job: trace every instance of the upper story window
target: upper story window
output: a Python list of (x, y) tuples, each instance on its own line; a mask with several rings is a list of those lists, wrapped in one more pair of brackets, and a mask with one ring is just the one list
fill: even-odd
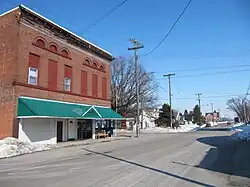
[(100, 69), (103, 71), (105, 71), (104, 65), (100, 65)]
[(67, 77), (65, 77), (64, 80), (64, 90), (67, 91), (71, 91), (71, 78)]
[(37, 85), (38, 83), (38, 71), (40, 56), (37, 55), (32, 53), (29, 53), (29, 64), (28, 68), (29, 66), (28, 71), (28, 84)]
[(45, 42), (41, 39), (37, 39), (36, 41), (36, 45), (37, 45), (42, 48), (45, 48)]
[(61, 55), (67, 58), (69, 58), (69, 54), (67, 50), (63, 49), (61, 53), (63, 54)]
[(55, 44), (51, 44), (49, 48), (50, 51), (57, 53), (58, 51), (58, 49), (56, 45)]
[(94, 69), (95, 68), (97, 68), (97, 63), (95, 61), (93, 64)]
[(91, 65), (91, 63), (89, 59), (87, 58), (86, 57), (85, 62), (87, 65)]
[(38, 69), (33, 67), (29, 67), (28, 78), (28, 84), (37, 85), (38, 73)]

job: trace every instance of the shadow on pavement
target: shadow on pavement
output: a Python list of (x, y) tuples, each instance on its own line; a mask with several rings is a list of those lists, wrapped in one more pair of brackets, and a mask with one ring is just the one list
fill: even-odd
[(198, 138), (197, 141), (214, 147), (209, 150), (204, 158), (197, 167), (209, 170), (226, 174), (249, 178), (250, 178), (250, 160), (249, 162), (250, 154), (250, 144), (233, 140), (230, 136), (213, 136), (215, 137), (210, 137)]
[(230, 131), (233, 129), (230, 127), (224, 127), (210, 128), (207, 127), (199, 129), (196, 131)]
[(206, 155), (203, 159), (199, 164), (194, 166), (184, 163), (177, 162), (173, 161), (172, 163), (186, 166), (200, 168), (220, 173), (227, 174), (229, 183), (234, 186), (250, 186), (250, 160), (249, 162), (250, 154), (250, 143), (237, 141), (233, 140), (230, 136), (216, 136), (212, 137), (208, 137), (198, 138), (197, 141), (212, 146), (209, 150)]
[(85, 148), (81, 148), (84, 150), (90, 153), (103, 156), (106, 157), (123, 162), (134, 165), (141, 168), (153, 171), (158, 173), (167, 175), (178, 179), (182, 180), (198, 185), (208, 187), (214, 187), (216, 186), (212, 185), (201, 182), (191, 179), (187, 178), (165, 171), (155, 168), (144, 165), (134, 162), (117, 157), (104, 153), (93, 151)]

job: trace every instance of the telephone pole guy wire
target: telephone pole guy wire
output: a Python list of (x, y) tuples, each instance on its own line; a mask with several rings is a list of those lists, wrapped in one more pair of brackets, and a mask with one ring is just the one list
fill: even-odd
[(139, 135), (139, 125), (140, 121), (139, 116), (140, 111), (139, 104), (139, 64), (137, 52), (139, 49), (144, 48), (144, 46), (140, 44), (137, 40), (130, 38), (130, 42), (132, 43), (133, 47), (129, 48), (128, 49), (128, 50), (132, 50), (134, 51), (135, 67), (136, 84), (136, 93), (137, 103), (137, 107), (136, 124), (136, 136), (138, 139)]
[(144, 55), (145, 56), (147, 56), (152, 53), (159, 47), (160, 47), (160, 46), (167, 38), (175, 27), (185, 12), (189, 6), (191, 4), (192, 0), (189, 0), (189, 1), (179, 16), (170, 29), (164, 37), (159, 43), (159, 44), (154, 47), (154, 48)]

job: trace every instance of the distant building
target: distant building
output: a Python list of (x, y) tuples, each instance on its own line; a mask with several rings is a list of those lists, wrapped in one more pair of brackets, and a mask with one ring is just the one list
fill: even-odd
[(145, 110), (144, 108), (142, 115), (140, 115), (140, 121), (141, 127), (139, 128), (143, 129), (148, 128), (152, 128), (156, 126), (156, 120), (158, 119), (159, 115), (159, 109), (151, 108), (146, 108)]
[(220, 118), (219, 112), (210, 112), (212, 113), (207, 113), (205, 114), (205, 118), (206, 122), (218, 122), (219, 120), (219, 116)]
[[(145, 108), (139, 116), (140, 124), (140, 129), (151, 128), (155, 127), (156, 125), (156, 120), (158, 119), (159, 115), (159, 109), (153, 108)], [(117, 128), (119, 128), (131, 130), (134, 129), (136, 122), (136, 115), (134, 114), (126, 116), (126, 120), (123, 120), (121, 123), (120, 127)]]

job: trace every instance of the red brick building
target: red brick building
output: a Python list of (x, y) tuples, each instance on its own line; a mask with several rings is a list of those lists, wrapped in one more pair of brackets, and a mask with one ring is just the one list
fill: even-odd
[[(101, 115), (94, 106), (102, 107), (110, 110), (111, 103), (110, 98), (110, 63), (113, 58), (111, 54), (62, 27), (56, 24), (24, 6), (20, 6), (5, 13), (0, 16), (0, 102), (0, 115), (1, 119), (0, 128), (0, 139), (8, 136), (12, 136), (29, 141), (33, 141), (38, 142), (46, 140), (53, 143), (57, 141), (66, 141), (69, 139), (77, 139), (77, 133), (79, 134), (79, 126), (87, 126), (92, 124), (92, 138), (94, 133), (93, 130), (95, 124), (98, 119), (110, 119), (114, 118), (115, 114), (106, 117)], [(57, 103), (64, 104), (68, 106), (71, 104), (75, 106), (87, 106), (92, 107), (93, 111), (98, 114), (97, 117), (89, 118), (84, 118), (83, 114), (77, 116), (67, 115), (67, 111), (62, 111), (61, 113), (48, 115), (47, 118), (43, 112), (48, 111), (45, 107), (42, 111), (32, 108), (29, 102), (33, 101), (46, 102), (48, 109), (51, 108), (50, 104)], [(36, 128), (40, 123), (45, 125), (57, 132), (52, 133), (52, 137), (46, 135), (33, 140), (33, 133), (38, 134), (46, 128)], [(69, 130), (74, 128), (68, 124), (75, 124), (74, 136), (69, 137)], [(25, 127), (33, 132), (20, 132)], [(33, 115), (28, 115), (24, 110), (31, 111)], [(42, 106), (44, 103), (36, 104)], [(17, 106), (21, 103), (22, 106)]]

